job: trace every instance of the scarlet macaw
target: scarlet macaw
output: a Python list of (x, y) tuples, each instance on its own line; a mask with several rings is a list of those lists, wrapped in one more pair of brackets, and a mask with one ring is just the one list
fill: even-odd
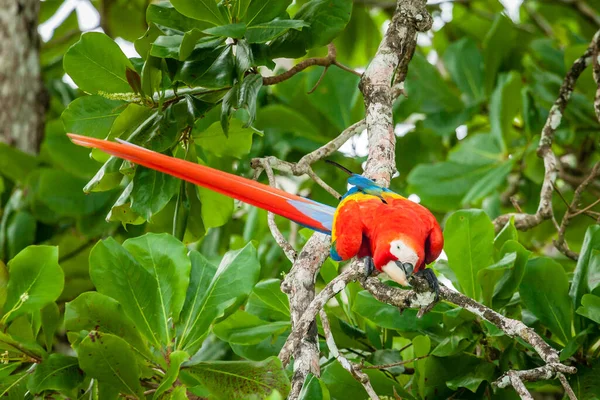
[(407, 277), (414, 273), (421, 275), (427, 280), (438, 296), (438, 283), (434, 273), (425, 267), (439, 256), (443, 247), (443, 237), (441, 229), (435, 218), (428, 209), (399, 195), (367, 178), (340, 167), (350, 174), (348, 181), (353, 187), (343, 196), (337, 208), (322, 204), (309, 199), (288, 193), (273, 187), (194, 163), (165, 155), (117, 139), (118, 143), (72, 134), (67, 134), (74, 143), (86, 147), (94, 147), (112, 155), (179, 178), (277, 214), (316, 231), (332, 235), (331, 257), (337, 261), (347, 260), (357, 256), (367, 258), (366, 270), (369, 275), (374, 269), (385, 272), (390, 278), (404, 286), (408, 286)]

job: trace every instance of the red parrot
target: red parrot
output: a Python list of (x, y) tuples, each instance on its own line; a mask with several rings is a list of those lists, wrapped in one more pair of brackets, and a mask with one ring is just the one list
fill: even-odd
[(74, 143), (81, 146), (97, 148), (109, 154), (179, 178), (279, 215), (312, 229), (332, 236), (331, 258), (338, 261), (359, 257), (367, 258), (366, 271), (369, 275), (374, 269), (385, 273), (393, 280), (404, 286), (408, 286), (407, 277), (414, 273), (421, 274), (435, 291), (437, 300), (439, 289), (437, 279), (432, 271), (424, 267), (438, 258), (443, 248), (443, 238), (442, 231), (435, 218), (428, 209), (403, 197), (365, 177), (352, 173), (343, 167), (337, 165), (351, 175), (348, 181), (353, 187), (342, 197), (337, 209), (306, 198), (291, 194), (264, 184), (194, 163), (165, 155), (117, 139), (119, 143), (72, 134), (67, 134)]

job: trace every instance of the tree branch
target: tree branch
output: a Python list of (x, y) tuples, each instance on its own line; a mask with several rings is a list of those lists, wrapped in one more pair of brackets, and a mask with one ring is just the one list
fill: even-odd
[(316, 57), (305, 59), (287, 71), (278, 75), (267, 77), (263, 77), (263, 85), (265, 86), (277, 84), (289, 79), (305, 69), (312, 66), (322, 66), (326, 68), (332, 65), (334, 65), (341, 69), (359, 76), (361, 76), (360, 73), (338, 62), (336, 58), (337, 54), (335, 47), (332, 43), (328, 45), (328, 54), (324, 57)]
[(361, 383), (371, 400), (379, 400), (378, 396), (374, 390), (366, 373), (362, 371), (361, 366), (351, 362), (339, 352), (331, 331), (331, 328), (328, 320), (327, 315), (323, 309), (319, 312), (327, 345), (333, 357), (337, 359), (344, 369), (345, 369), (360, 383)]
[(552, 148), (553, 139), (555, 131), (559, 127), (566, 107), (574, 90), (575, 84), (579, 76), (591, 62), (594, 49), (598, 48), (600, 39), (600, 31), (597, 31), (585, 53), (575, 61), (569, 70), (561, 86), (558, 97), (551, 109), (542, 131), (537, 153), (544, 161), (545, 174), (540, 195), (540, 202), (536, 214), (516, 213), (511, 213), (499, 216), (493, 221), (497, 232), (510, 220), (514, 216), (515, 227), (520, 230), (528, 230), (553, 217), (552, 200), (553, 186), (557, 176), (557, 160)]

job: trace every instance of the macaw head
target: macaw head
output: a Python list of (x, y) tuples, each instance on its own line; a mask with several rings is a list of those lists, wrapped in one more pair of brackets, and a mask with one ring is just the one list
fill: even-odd
[(422, 256), (411, 239), (405, 236), (397, 237), (397, 236), (388, 241), (384, 241), (381, 245), (377, 246), (374, 256), (374, 261), (376, 266), (388, 275), (391, 279), (404, 286), (409, 286), (407, 279), (421, 263)]

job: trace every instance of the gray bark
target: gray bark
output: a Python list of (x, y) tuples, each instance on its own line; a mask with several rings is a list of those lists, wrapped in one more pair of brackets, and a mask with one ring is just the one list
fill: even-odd
[(38, 16), (40, 4), (39, 0), (0, 0), (0, 140), (29, 153), (37, 153), (40, 145), (44, 126), (44, 117), (47, 101), (41, 75), (41, 69), (39, 59), (40, 38), (37, 32)]

